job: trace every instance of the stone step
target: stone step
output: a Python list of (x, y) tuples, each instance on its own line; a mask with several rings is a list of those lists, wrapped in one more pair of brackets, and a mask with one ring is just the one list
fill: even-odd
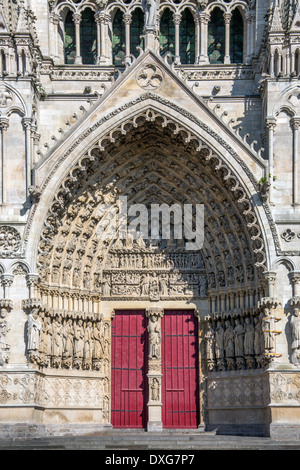
[(168, 450), (185, 450), (189, 451), (200, 450), (300, 450), (300, 441), (275, 441), (269, 438), (263, 438), (240, 436), (221, 436), (200, 434), (196, 435), (176, 434), (171, 434), (149, 435), (149, 433), (131, 434), (123, 433), (125, 434), (110, 434), (109, 435), (77, 436), (58, 436), (39, 438), (28, 438), (0, 439), (0, 450), (16, 450), (20, 449), (27, 450), (101, 450), (114, 451), (131, 450), (140, 451), (145, 450), (149, 451)]

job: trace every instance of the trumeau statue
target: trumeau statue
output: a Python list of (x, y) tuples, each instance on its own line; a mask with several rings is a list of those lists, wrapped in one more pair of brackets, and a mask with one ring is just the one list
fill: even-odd
[(160, 325), (157, 316), (151, 314), (149, 324), (147, 328), (149, 333), (149, 340), (150, 344), (149, 351), (149, 358), (154, 359), (158, 359), (160, 358), (160, 354), (161, 336)]

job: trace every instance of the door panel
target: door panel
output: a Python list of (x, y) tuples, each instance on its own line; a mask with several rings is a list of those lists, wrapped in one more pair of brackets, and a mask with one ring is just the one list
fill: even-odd
[(197, 428), (199, 421), (199, 417), (198, 362), (198, 344), (197, 321), (192, 310), (166, 310), (162, 319), (162, 371), (163, 375), (162, 380), (162, 413), (163, 427), (168, 428)]
[(112, 321), (112, 349), (111, 382), (112, 410), (111, 422), (114, 427), (119, 428), (142, 428), (147, 426), (147, 403), (148, 399), (147, 372), (147, 352), (148, 348), (146, 331), (147, 321), (143, 311), (135, 310), (119, 310), (115, 312), (115, 316)]

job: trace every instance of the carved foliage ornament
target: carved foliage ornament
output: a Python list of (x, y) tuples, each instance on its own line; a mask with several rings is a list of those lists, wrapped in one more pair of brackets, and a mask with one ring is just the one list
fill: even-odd
[(8, 226), (1, 226), (0, 229), (0, 254), (6, 256), (10, 253), (14, 253), (20, 250), (21, 242), (21, 237), (19, 233), (15, 228)]

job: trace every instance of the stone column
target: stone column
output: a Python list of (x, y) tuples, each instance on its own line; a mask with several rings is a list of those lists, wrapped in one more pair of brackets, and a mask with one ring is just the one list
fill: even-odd
[(74, 63), (77, 64), (82, 64), (82, 60), (80, 48), (80, 31), (81, 15), (78, 13), (74, 13), (73, 15), (73, 19), (75, 26), (76, 47), (76, 54)]
[(207, 63), (209, 62), (208, 57), (208, 46), (207, 42), (208, 30), (208, 24), (210, 17), (210, 15), (206, 13), (200, 13), (199, 15), (200, 27), (200, 53), (198, 61), (199, 64), (203, 63)]
[(7, 201), (7, 155), (6, 134), (9, 123), (8, 118), (0, 117), (0, 143), (1, 171), (1, 199), (0, 203), (5, 204)]
[(50, 44), (51, 50), (50, 55), (53, 59), (55, 63), (59, 63), (58, 44), (58, 27), (60, 19), (60, 15), (53, 13), (50, 16), (50, 37), (51, 39)]
[(293, 285), (293, 297), (300, 297), (300, 271), (294, 271), (290, 273), (289, 272), (289, 277)]
[(39, 276), (38, 274), (30, 273), (26, 275), (26, 279), (28, 290), (28, 297), (29, 299), (33, 299), (37, 296), (35, 296), (34, 288), (38, 280)]
[(268, 287), (267, 291), (268, 293), (268, 297), (273, 297), (275, 296), (274, 289), (276, 278), (276, 272), (274, 271), (266, 271), (263, 273), (267, 282)]
[(27, 117), (28, 118), (24, 117), (22, 121), (23, 122), (23, 126), (25, 130), (25, 164), (26, 186), (26, 198), (29, 194), (29, 188), (31, 185), (31, 178), (30, 174), (31, 170), (31, 118)]
[(130, 65), (131, 64), (131, 60), (130, 41), (130, 27), (132, 19), (132, 17), (130, 13), (126, 13), (123, 15), (123, 19), (125, 26), (125, 61), (126, 65)]
[(291, 119), (291, 123), (293, 128), (293, 205), (299, 205), (299, 168), (298, 153), (299, 139), (299, 135), (300, 117), (294, 117)]
[(231, 13), (226, 13), (224, 14), (225, 28), (225, 49), (224, 64), (230, 64), (230, 23), (232, 15)]
[(276, 124), (276, 123), (275, 119), (271, 119), (267, 120), (266, 124), (268, 131), (268, 155), (269, 159), (268, 172), (269, 190), (269, 203), (273, 205), (273, 189), (274, 167), (274, 152), (273, 148), (274, 142), (274, 131)]
[(95, 16), (95, 18), (97, 26), (97, 63), (98, 65), (107, 63), (106, 50), (106, 45), (108, 40), (107, 35), (107, 25), (109, 20), (109, 16), (102, 12), (98, 12)]
[(253, 19), (252, 11), (248, 11), (246, 14), (246, 19), (245, 17), (246, 23), (246, 54), (245, 61), (246, 63), (250, 63), (253, 51), (252, 50), (252, 17)]
[(12, 285), (14, 276), (11, 274), (5, 273), (1, 275), (1, 281), (3, 288), (3, 299), (8, 299), (9, 297), (9, 287)]
[(147, 327), (149, 338), (148, 372), (147, 376), (148, 378), (149, 395), (148, 408), (148, 423), (147, 427), (148, 431), (162, 431), (162, 413), (161, 380), (162, 376), (161, 365), (161, 319), (163, 315), (163, 309), (160, 307), (151, 307), (145, 312), (148, 319), (148, 327)]
[(177, 13), (174, 13), (173, 15), (173, 19), (175, 27), (175, 53), (174, 64), (176, 65), (180, 65), (181, 61), (180, 56), (180, 28), (181, 18), (181, 14)]

